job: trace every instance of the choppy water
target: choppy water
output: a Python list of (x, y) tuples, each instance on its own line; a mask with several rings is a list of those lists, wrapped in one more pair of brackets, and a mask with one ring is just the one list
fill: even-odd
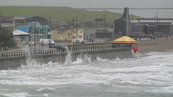
[(124, 59), (115, 58), (114, 60), (110, 60), (97, 58), (97, 61), (91, 62), (89, 58), (84, 59), (79, 59), (76, 61), (69, 64), (59, 64), (58, 62), (54, 63), (50, 62), (47, 64), (40, 64), (36, 62), (30, 63), (27, 65), (23, 65), (22, 67), (15, 70), (4, 70), (0, 71), (0, 97), (173, 97), (173, 53), (149, 53), (150, 56), (138, 58), (134, 58)]

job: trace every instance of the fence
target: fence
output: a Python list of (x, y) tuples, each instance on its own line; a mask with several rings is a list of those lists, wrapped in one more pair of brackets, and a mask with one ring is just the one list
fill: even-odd
[(1, 53), (0, 56), (0, 60), (7, 59), (23, 58), (30, 57), (38, 57), (48, 55), (59, 55), (68, 53), (68, 51), (74, 53), (83, 53), (92, 52), (90, 53), (95, 52), (103, 52), (104, 54), (104, 51), (113, 51), (117, 50), (119, 51), (123, 50), (127, 50), (131, 49), (132, 45), (130, 44), (118, 44), (104, 43), (101, 43), (97, 44), (88, 44), (72, 45), (67, 45), (67, 48), (60, 46), (56, 48), (47, 50), (38, 50), (26, 51), (20, 50), (22, 51), (17, 51)]

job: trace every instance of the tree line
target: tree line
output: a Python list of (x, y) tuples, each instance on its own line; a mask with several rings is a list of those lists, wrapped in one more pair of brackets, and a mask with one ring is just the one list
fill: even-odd
[(11, 47), (15, 47), (16, 45), (14, 40), (12, 39), (14, 38), (13, 35), (12, 30), (11, 30), (6, 27), (0, 27), (0, 51), (3, 47), (5, 51), (6, 49), (7, 51), (7, 48)]

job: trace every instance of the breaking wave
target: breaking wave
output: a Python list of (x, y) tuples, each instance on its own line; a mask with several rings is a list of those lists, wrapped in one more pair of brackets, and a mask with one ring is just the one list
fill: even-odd
[[(124, 86), (131, 87), (135, 87), (141, 89), (141, 91), (150, 92), (166, 92), (173, 93), (173, 62), (172, 57), (173, 59), (173, 53), (161, 53), (155, 52), (153, 53), (148, 53), (149, 56), (144, 57), (132, 58), (123, 59), (115, 58), (114, 60), (104, 59), (98, 57), (96, 61), (91, 61), (91, 60), (90, 56), (86, 56), (83, 58), (77, 58), (77, 60), (73, 62), (69, 61), (67, 61), (71, 63), (62, 64), (57, 62), (50, 62), (46, 64), (41, 64), (34, 62), (36, 61), (28, 62), (27, 64), (16, 70), (4, 70), (0, 71), (0, 84), (3, 85), (59, 85), (66, 85), (73, 84), (77, 85), (86, 84), (97, 84), (104, 85), (112, 87), (120, 87)], [(51, 90), (53, 88), (41, 88), (39, 91)], [(150, 91), (148, 90), (151, 89)]]

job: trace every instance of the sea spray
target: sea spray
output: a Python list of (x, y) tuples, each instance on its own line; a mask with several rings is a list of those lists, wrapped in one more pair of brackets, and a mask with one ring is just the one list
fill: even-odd
[(63, 46), (66, 48), (66, 56), (65, 60), (64, 65), (70, 65), (72, 62), (72, 53), (67, 46)]
[(91, 61), (91, 55), (85, 54), (83, 59), (85, 63), (90, 63)]
[(26, 45), (21, 49), (26, 52), (27, 56), (27, 58), (31, 58), (31, 50), (29, 46), (27, 45)]
[(141, 52), (134, 52), (133, 48), (131, 51), (133, 57), (135, 58), (139, 58), (143, 56), (144, 54), (139, 53)]
[[(37, 61), (32, 58), (32, 48), (27, 45), (26, 45), (21, 49), (26, 52), (27, 55), (26, 60), (26, 65), (31, 66), (35, 66), (39, 65)], [(23, 67), (23, 66), (22, 65), (22, 67)]]

